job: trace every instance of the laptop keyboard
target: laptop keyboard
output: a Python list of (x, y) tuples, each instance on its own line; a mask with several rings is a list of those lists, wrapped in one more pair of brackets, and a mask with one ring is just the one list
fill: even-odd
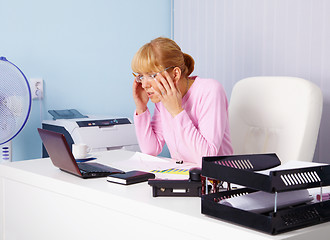
[(98, 166), (82, 163), (77, 163), (80, 170), (87, 172), (110, 172), (108, 171), (110, 170), (106, 169), (100, 167), (96, 167)]
[(123, 171), (104, 165), (97, 163), (77, 163), (80, 170), (87, 172), (94, 173), (119, 173), (123, 172)]

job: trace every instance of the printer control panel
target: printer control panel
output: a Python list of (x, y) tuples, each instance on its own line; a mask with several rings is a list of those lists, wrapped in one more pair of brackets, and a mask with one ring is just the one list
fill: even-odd
[(81, 127), (93, 127), (98, 126), (100, 127), (107, 126), (119, 125), (124, 124), (131, 124), (130, 120), (127, 118), (120, 118), (116, 119), (111, 119), (97, 120), (93, 120), (77, 121), (78, 126)]

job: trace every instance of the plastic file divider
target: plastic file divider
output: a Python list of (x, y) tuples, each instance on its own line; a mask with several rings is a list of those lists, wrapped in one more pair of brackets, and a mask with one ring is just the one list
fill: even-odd
[[(259, 190), (271, 193), (326, 186), (330, 186), (330, 165), (319, 166), (293, 169), (287, 169), (275, 171), (270, 171), (268, 175), (254, 172), (275, 167), (277, 164), (275, 159), (277, 158), (276, 154), (257, 154), (253, 155), (243, 155), (211, 157), (203, 157), (202, 166), (202, 176), (236, 184), (247, 187), (233, 190), (208, 194), (202, 196), (202, 213), (208, 215), (260, 231), (270, 234), (277, 234), (288, 231), (325, 222), (330, 220), (330, 200), (314, 203), (312, 202), (294, 205), (281, 209), (264, 213), (254, 213), (218, 203), (219, 199), (223, 199), (237, 196), (241, 194), (248, 194)], [(248, 159), (252, 166), (251, 168), (245, 166), (251, 165), (227, 165), (228, 161), (241, 160)], [(267, 157), (271, 157), (272, 161), (267, 163)]]

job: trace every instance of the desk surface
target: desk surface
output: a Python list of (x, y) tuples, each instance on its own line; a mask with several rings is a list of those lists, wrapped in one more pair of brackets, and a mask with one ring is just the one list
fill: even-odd
[[(89, 206), (96, 206), (100, 208), (113, 210), (128, 217), (142, 220), (146, 231), (156, 233), (143, 236), (144, 240), (153, 237), (168, 239), (166, 235), (160, 234), (155, 226), (159, 226), (159, 229), (173, 229), (177, 232), (184, 232), (189, 239), (216, 239), (223, 238), (236, 239), (240, 238), (245, 239), (310, 239), (314, 238), (323, 239), (330, 234), (330, 223), (322, 224), (273, 236), (213, 218), (201, 214), (201, 199), (196, 197), (152, 197), (152, 189), (146, 182), (127, 186), (107, 182), (105, 178), (91, 179), (83, 179), (61, 171), (52, 165), (50, 159), (38, 159), (25, 161), (0, 164), (0, 190), (3, 196), (0, 201), (0, 206), (3, 213), (0, 222), (0, 232), (4, 232), (0, 239), (13, 239), (11, 234), (10, 221), (17, 221), (12, 215), (19, 211), (24, 212), (27, 207), (23, 203), (29, 201), (28, 196), (15, 196), (24, 188), (28, 189), (35, 188), (44, 193), (50, 192), (59, 196), (83, 202)], [(114, 150), (106, 152), (95, 153), (98, 162), (125, 170), (134, 170), (127, 166), (122, 166), (121, 161), (129, 159), (135, 153), (121, 150)], [(115, 226), (116, 219), (111, 216), (101, 216), (108, 220), (110, 225)], [(30, 202), (38, 202), (35, 196), (43, 196), (37, 193)], [(148, 223), (152, 223), (152, 229), (148, 228)], [(125, 226), (126, 231), (132, 226)], [(11, 211), (9, 207), (17, 209)], [(20, 226), (18, 221), (16, 229)], [(88, 212), (84, 216), (88, 217)], [(30, 209), (32, 205), (28, 205)]]

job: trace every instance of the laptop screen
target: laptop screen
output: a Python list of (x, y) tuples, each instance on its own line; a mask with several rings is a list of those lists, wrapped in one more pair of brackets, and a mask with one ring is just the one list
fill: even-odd
[(38, 131), (44, 145), (50, 157), (50, 158), (54, 165), (62, 170), (72, 173), (76, 175), (81, 176), (82, 175), (68, 145), (66, 140), (63, 134), (42, 129), (38, 128)]

